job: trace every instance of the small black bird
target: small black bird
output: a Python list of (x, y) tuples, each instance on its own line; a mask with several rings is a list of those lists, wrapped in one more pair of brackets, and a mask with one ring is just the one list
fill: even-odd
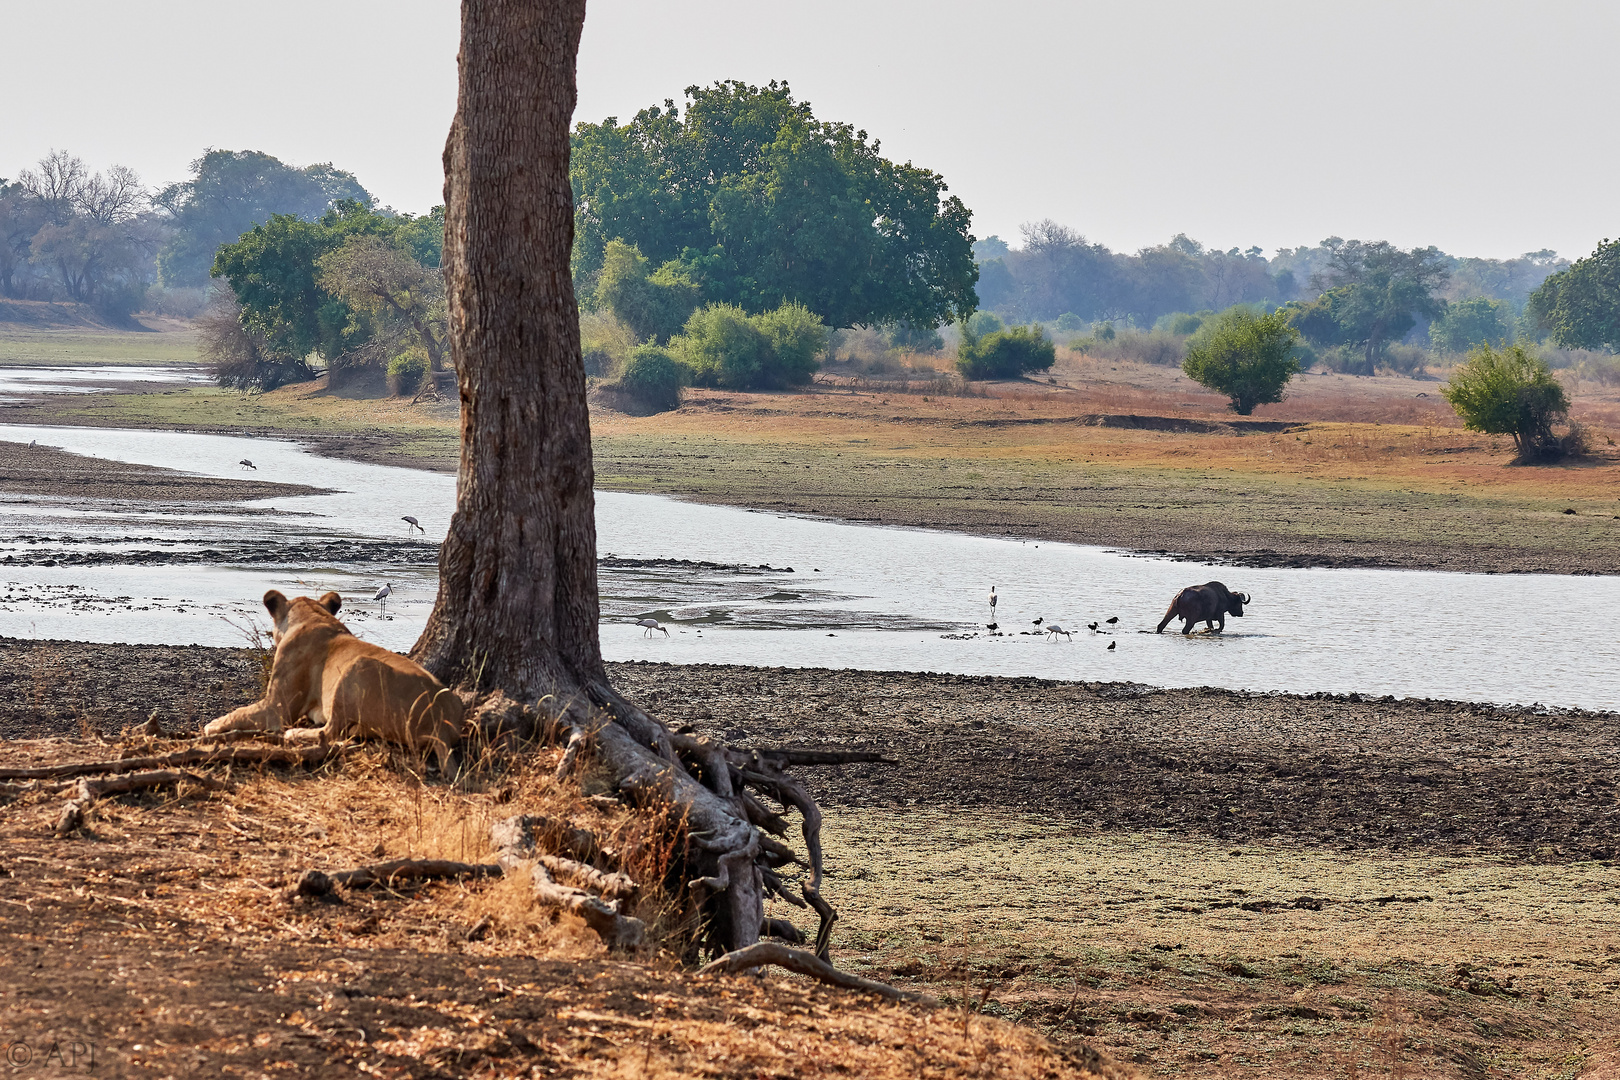
[(1104, 621), (1110, 625), (1116, 624), (1120, 619), (1116, 616), (1114, 617), (1110, 617)]
[(994, 622), (986, 624), (987, 629), (994, 631), (999, 629), (998, 623)]
[(1107, 648), (1108, 651), (1111, 651), (1115, 649), (1117, 645), (1117, 641), (1113, 642), (1110, 642)]
[(1097, 631), (1099, 625), (1096, 621), (1091, 623), (1087, 624), (1089, 629), (1093, 631)]
[(1032, 621), (1032, 624), (1036, 626), (1040, 626), (1045, 618), (1043, 617), (1039, 617)]

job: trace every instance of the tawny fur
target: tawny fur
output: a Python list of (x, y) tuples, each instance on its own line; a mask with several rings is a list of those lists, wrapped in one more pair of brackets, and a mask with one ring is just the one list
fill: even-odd
[(342, 604), (339, 595), (331, 591), (320, 598), (298, 597), (289, 600), (276, 589), (265, 593), (264, 602), (274, 621), (275, 654), (265, 697), (208, 723), (205, 734), (244, 730), (279, 732), (307, 716), (323, 727), (302, 737), (324, 743), (356, 735), (379, 738), (417, 751), (436, 753), (441, 771), (450, 774), (462, 735), (464, 709), (459, 698), (427, 671), (408, 658), (357, 638), (334, 616)]

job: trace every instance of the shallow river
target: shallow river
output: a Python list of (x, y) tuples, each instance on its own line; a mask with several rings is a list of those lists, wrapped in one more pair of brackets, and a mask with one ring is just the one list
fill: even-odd
[[(1322, 690), (1620, 709), (1620, 643), (1612, 631), (1620, 600), (1620, 578), (1444, 574), (1408, 571), (1233, 569), (1134, 557), (1095, 548), (869, 526), (681, 502), (664, 496), (598, 493), (604, 652), (609, 659), (916, 670), (1308, 692)], [(266, 590), (343, 593), (345, 618), (356, 634), (397, 649), (411, 646), (434, 599), (436, 553), (454, 501), (453, 477), (319, 457), (290, 442), (194, 434), (0, 425), (0, 438), (213, 476), (239, 476), (316, 486), (335, 493), (219, 506), (0, 498), (0, 636), (155, 643), (240, 644), (247, 626), (265, 623), (257, 598)], [(1213, 578), (1254, 596), (1252, 608), (1218, 637), (1149, 634), (1177, 589)], [(1037, 617), (1075, 632), (1073, 640), (1029, 634)], [(632, 620), (649, 615), (668, 623), (670, 635), (647, 638)], [(990, 585), (998, 585), (1000, 637), (988, 633)], [(403, 514), (419, 517), (427, 535), (410, 540)], [(384, 581), (394, 589), (385, 607), (370, 598)]]

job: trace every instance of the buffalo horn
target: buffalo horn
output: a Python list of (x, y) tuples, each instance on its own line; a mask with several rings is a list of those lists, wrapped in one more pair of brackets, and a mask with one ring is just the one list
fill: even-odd
[(1251, 597), (1247, 594), (1243, 594), (1239, 593), (1238, 597), (1241, 603), (1246, 604), (1251, 603)]

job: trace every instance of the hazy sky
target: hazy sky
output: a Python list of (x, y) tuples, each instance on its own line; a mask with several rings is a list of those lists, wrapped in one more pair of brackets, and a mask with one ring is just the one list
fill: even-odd
[[(1591, 2), (1022, 2), (823, 0), (817, 3), (596, 0), (589, 6), (580, 62), (580, 119), (624, 118), (697, 82), (783, 79), (824, 118), (852, 122), (882, 140), (887, 155), (936, 169), (974, 212), (975, 233), (1015, 240), (1020, 223), (1050, 216), (1122, 251), (1161, 242), (1182, 231), (1213, 247), (1310, 245), (1331, 234), (1502, 257), (1548, 246), (1577, 257), (1616, 233), (1613, 195), (1620, 150), (1612, 129), (1620, 94), (1610, 54), (1620, 32), (1620, 4)], [(96, 168), (125, 162), (153, 183), (181, 178), (204, 146), (261, 149), (296, 164), (333, 160), (395, 209), (422, 211), (441, 200), (443, 139), (454, 106), (458, 5), (420, 0), (207, 0), (0, 0), (6, 105), (0, 125), (0, 176), (11, 176), (53, 147), (69, 148)]]

